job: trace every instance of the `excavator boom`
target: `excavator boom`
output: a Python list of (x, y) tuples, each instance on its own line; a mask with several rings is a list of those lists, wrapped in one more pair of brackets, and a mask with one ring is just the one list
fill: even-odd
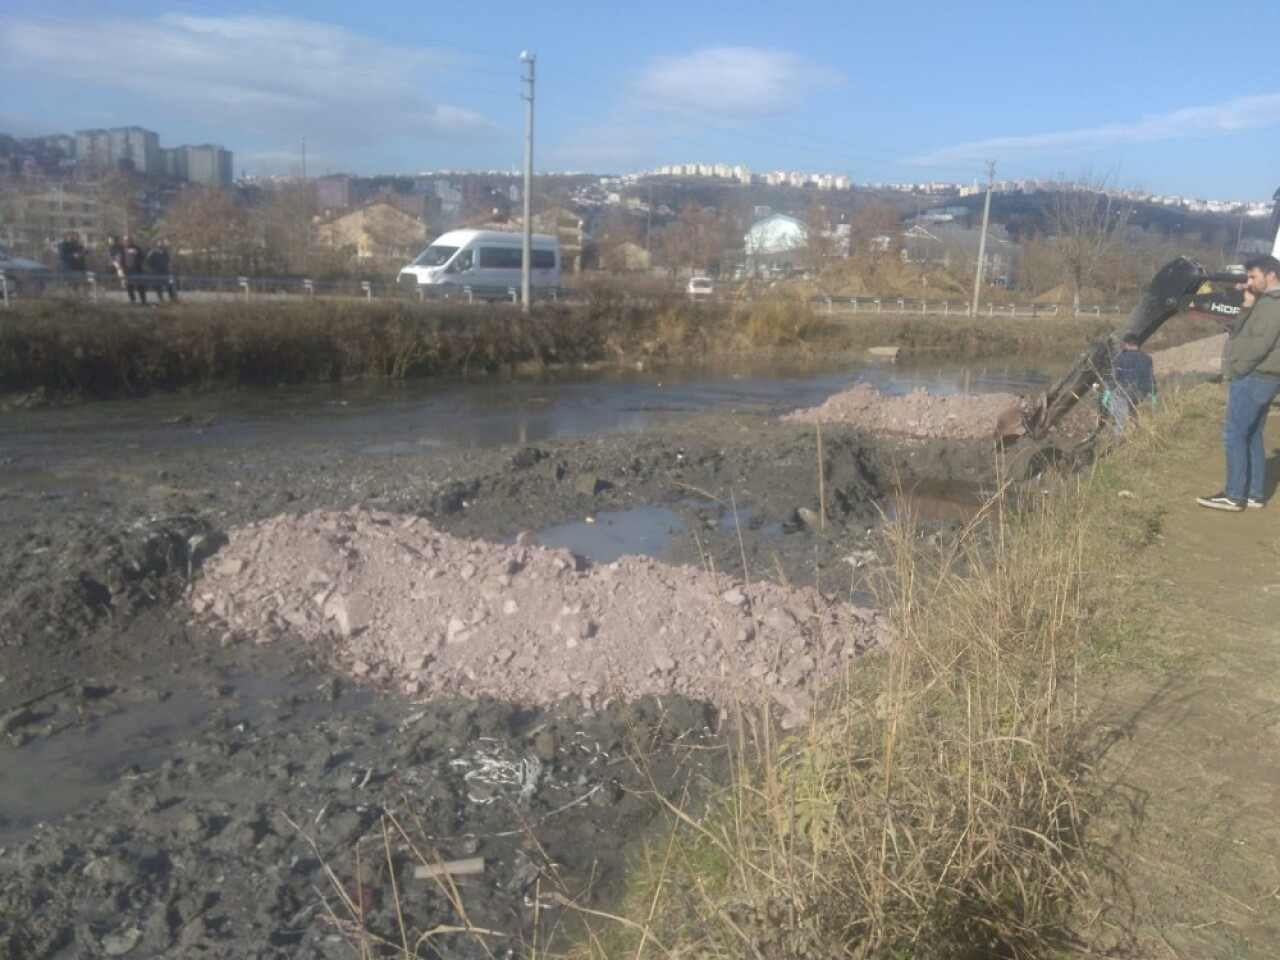
[[(1179, 312), (1186, 311), (1214, 319), (1229, 329), (1242, 309), (1242, 294), (1237, 287), (1246, 281), (1243, 272), (1212, 273), (1195, 259), (1181, 257), (1162, 265), (1123, 324), (1106, 339), (1089, 344), (1063, 376), (1035, 401), (1028, 411), (1007, 411), (998, 419), (997, 434), (1005, 438), (1023, 435), (1039, 440), (1054, 426), (1109, 372), (1113, 359), (1122, 349), (1126, 337), (1131, 334), (1142, 344), (1166, 321)], [(1278, 188), (1273, 197), (1275, 203), (1270, 222), (1270, 234), (1274, 243), (1273, 253), (1280, 258), (1280, 192)]]

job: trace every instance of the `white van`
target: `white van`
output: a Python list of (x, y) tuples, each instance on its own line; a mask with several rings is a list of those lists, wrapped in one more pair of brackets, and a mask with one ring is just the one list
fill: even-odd
[(714, 284), (711, 278), (700, 276), (695, 276), (688, 281), (687, 288), (687, 293), (690, 300), (703, 300), (708, 299), (714, 294)]
[[(523, 237), (518, 233), (463, 229), (445, 232), (397, 275), (398, 283), (415, 283), (421, 292), (433, 295), (461, 295), (467, 287), (475, 299), (508, 299), (521, 288)], [(533, 292), (547, 293), (558, 289), (560, 277), (560, 254), (556, 237), (535, 233), (531, 238), (530, 287)]]

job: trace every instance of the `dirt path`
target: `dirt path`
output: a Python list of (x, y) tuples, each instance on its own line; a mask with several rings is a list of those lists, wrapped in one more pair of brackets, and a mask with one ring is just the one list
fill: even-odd
[[(1267, 509), (1230, 514), (1198, 508), (1193, 498), (1220, 488), (1222, 469), (1220, 444), (1221, 388), (1202, 387), (1190, 402), (1172, 452), (1160, 455), (1157, 468), (1134, 484), (1135, 515), (1157, 534), (1141, 555), (1146, 567), (1134, 572), (1134, 619), (1158, 624), (1150, 646), (1143, 649), (1137, 669), (1109, 687), (1107, 710), (1118, 736), (1100, 771), (1113, 788), (1113, 824), (1115, 863), (1123, 878), (1110, 920), (1126, 931), (1127, 955), (1154, 958), (1272, 958), (1280, 955), (1280, 635), (1276, 625), (1280, 606), (1280, 501), (1272, 499)], [(1271, 497), (1280, 478), (1280, 424), (1273, 415), (1268, 444)]]

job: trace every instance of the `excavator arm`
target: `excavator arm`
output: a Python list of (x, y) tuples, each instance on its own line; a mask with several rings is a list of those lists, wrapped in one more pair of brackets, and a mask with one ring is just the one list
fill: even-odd
[[(1039, 440), (1111, 370), (1111, 363), (1124, 347), (1125, 337), (1132, 333), (1143, 344), (1170, 317), (1185, 311), (1216, 320), (1228, 330), (1239, 315), (1244, 301), (1238, 285), (1244, 283), (1243, 268), (1214, 274), (1189, 257), (1178, 257), (1160, 268), (1123, 325), (1108, 337), (1086, 346), (1067, 371), (1025, 411), (1006, 411), (997, 422), (996, 434), (1005, 437), (1023, 435)], [(1280, 258), (1280, 188), (1274, 194), (1269, 237), (1274, 238), (1274, 255)]]
[[(1005, 414), (998, 420), (997, 433), (1003, 437), (1023, 435), (1039, 440), (1110, 371), (1113, 359), (1122, 350), (1126, 336), (1133, 334), (1142, 344), (1171, 317), (1185, 311), (1214, 319), (1229, 329), (1242, 309), (1242, 292), (1236, 287), (1246, 281), (1242, 270), (1212, 273), (1197, 261), (1189, 258), (1177, 258), (1161, 267), (1122, 326), (1105, 339), (1089, 344), (1063, 376), (1021, 416)], [(1280, 257), (1280, 192), (1279, 188), (1272, 197), (1275, 202), (1268, 234), (1274, 238), (1274, 254)]]
[[(1110, 369), (1112, 360), (1122, 349), (1126, 337), (1132, 333), (1142, 344), (1169, 318), (1182, 311), (1189, 311), (1229, 322), (1240, 312), (1241, 296), (1233, 287), (1245, 279), (1243, 274), (1230, 273), (1214, 274), (1192, 258), (1178, 258), (1161, 267), (1122, 326), (1105, 339), (1089, 344), (1063, 376), (1041, 396), (1023, 418), (1022, 432), (1033, 438), (1040, 438), (1050, 429), (1103, 378)], [(1228, 289), (1213, 289), (1219, 285), (1227, 285)]]

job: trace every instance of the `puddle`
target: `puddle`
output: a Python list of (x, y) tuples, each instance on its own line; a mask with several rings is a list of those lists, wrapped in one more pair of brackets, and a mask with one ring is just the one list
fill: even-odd
[(676, 534), (684, 531), (688, 526), (674, 511), (663, 507), (638, 506), (624, 511), (603, 512), (595, 515), (590, 522), (585, 520), (549, 527), (534, 533), (539, 545), (554, 548), (565, 548), (596, 563), (610, 563), (625, 555), (658, 557)]
[[(96, 702), (106, 712), (84, 724), (30, 738), (23, 746), (2, 746), (8, 755), (0, 771), (0, 848), (20, 840), (41, 822), (58, 820), (101, 799), (119, 784), (123, 772), (132, 766), (148, 771), (173, 755), (173, 745), (193, 737), (216, 711), (224, 711), (230, 724), (244, 723), (251, 727), (280, 719), (282, 710), (305, 720), (323, 714), (347, 711), (368, 701), (370, 694), (355, 691), (335, 701), (312, 697), (317, 681), (315, 677), (247, 676), (228, 681), (229, 696), (177, 694), (162, 700), (135, 700), (124, 690)], [(35, 710), (54, 724), (65, 718), (70, 702), (62, 699), (57, 710)], [(40, 730), (39, 721), (30, 728)]]

